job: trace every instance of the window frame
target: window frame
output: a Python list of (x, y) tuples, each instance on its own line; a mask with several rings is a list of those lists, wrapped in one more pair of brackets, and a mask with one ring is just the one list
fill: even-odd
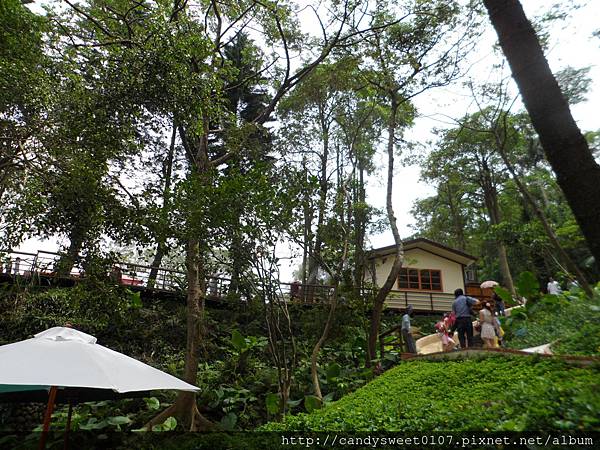
[[(441, 269), (434, 269), (407, 267), (402, 267), (398, 275), (397, 280), (397, 285), (399, 290), (411, 291), (428, 292), (443, 292), (443, 278)], [(411, 270), (416, 270), (418, 274), (418, 288), (404, 287), (401, 286), (401, 277), (404, 275), (407, 285), (410, 286), (410, 279), (409, 274)], [(422, 288), (423, 285), (421, 275), (422, 270), (424, 272), (429, 272), (429, 276), (428, 283), (432, 288)], [(439, 273), (439, 281), (440, 289), (433, 289), (433, 272)]]

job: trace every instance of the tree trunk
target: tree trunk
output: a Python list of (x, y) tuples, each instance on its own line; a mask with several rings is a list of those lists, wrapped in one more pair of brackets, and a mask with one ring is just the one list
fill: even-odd
[[(241, 278), (245, 263), (245, 258), (243, 254), (242, 243), (242, 238), (240, 230), (241, 228), (239, 212), (236, 212), (236, 227), (233, 231), (232, 241), (230, 249), (230, 257), (232, 261), (231, 270), (231, 277), (228, 289), (228, 293), (238, 293), (240, 289)], [(224, 292), (220, 292), (221, 296)]]
[(507, 251), (504, 243), (497, 241), (497, 246), (499, 262), (500, 269), (503, 279), (503, 281), (509, 292), (514, 296), (516, 296), (516, 292), (508, 261)]
[[(203, 257), (201, 251), (201, 242), (197, 236), (201, 233), (193, 226), (194, 220), (193, 217), (188, 224), (188, 237), (186, 245), (186, 280), (188, 284), (186, 302), (186, 320), (187, 336), (183, 379), (190, 384), (196, 384), (199, 358), (199, 347), (200, 339), (203, 333), (204, 317), (205, 281), (206, 277)], [(214, 425), (200, 414), (197, 407), (195, 393), (180, 391), (173, 405), (150, 421), (147, 426), (158, 423), (160, 419), (164, 420), (170, 415), (174, 416), (183, 424), (185, 429), (190, 431), (209, 430)], [(199, 177), (200, 182), (206, 182), (207, 174), (210, 167), (207, 150), (208, 146), (208, 120), (205, 116), (203, 123), (203, 134), (197, 137), (193, 136), (188, 136), (184, 127), (178, 126), (180, 137), (188, 155), (189, 177)]]
[(549, 162), (557, 177), (557, 181), (564, 193), (597, 264), (600, 263), (600, 186), (600, 166), (595, 162), (586, 140), (572, 117), (568, 104), (558, 85), (545, 58), (534, 29), (528, 20), (518, 0), (483, 0), (491, 21), (499, 37), (499, 42), (508, 61), (514, 78), (519, 88), (522, 98)]
[(170, 208), (170, 192), (172, 180), (172, 173), (177, 127), (176, 123), (173, 121), (171, 140), (168, 152), (163, 165), (164, 182), (163, 193), (163, 204), (161, 210), (159, 222), (159, 229), (157, 233), (157, 245), (155, 255), (151, 267), (148, 280), (148, 287), (153, 287), (155, 283), (162, 260), (167, 251), (166, 240), (166, 234), (165, 229), (168, 225), (168, 215)]
[(337, 279), (334, 283), (334, 292), (330, 301), (330, 308), (326, 323), (320, 338), (314, 347), (311, 356), (311, 378), (315, 395), (322, 403), (322, 394), (319, 381), (317, 367), (317, 359), (321, 348), (327, 338), (333, 323), (335, 311), (337, 304), (337, 294), (339, 281)]
[(317, 282), (320, 265), (320, 256), (323, 239), (323, 226), (325, 219), (327, 201), (328, 187), (327, 173), (329, 153), (329, 142), (328, 127), (322, 118), (321, 125), (323, 136), (323, 152), (321, 156), (321, 166), (319, 182), (319, 198), (317, 224), (315, 240), (312, 254), (309, 257), (308, 284), (313, 286)]
[[(484, 166), (482, 170), (482, 186), (484, 193), (484, 200), (489, 217), (491, 225), (499, 225), (501, 222), (497, 196), (497, 190), (492, 180), (492, 176), (488, 168)], [(506, 287), (513, 296), (516, 296), (516, 292), (508, 261), (506, 246), (501, 239), (496, 239), (499, 263), (499, 267), (503, 278), (503, 282)]]
[(388, 161), (386, 202), (387, 216), (394, 239), (396, 247), (393, 263), (385, 283), (379, 289), (375, 297), (372, 311), (369, 334), (366, 363), (367, 367), (371, 367), (371, 360), (376, 359), (376, 350), (381, 320), (381, 316), (386, 298), (396, 281), (403, 262), (404, 257), (403, 246), (397, 226), (392, 203), (394, 161), (394, 151), (395, 133), (397, 125), (396, 117), (399, 105), (396, 97), (397, 93), (392, 95), (390, 115), (388, 126), (388, 141), (387, 145)]
[(355, 215), (354, 219), (355, 223), (355, 250), (354, 254), (355, 262), (354, 280), (355, 288), (360, 293), (362, 288), (366, 269), (365, 264), (364, 244), (366, 231), (366, 213), (365, 209), (366, 203), (366, 193), (364, 183), (364, 164), (360, 155), (357, 156), (359, 177), (358, 179), (357, 194), (355, 201)]
[(162, 263), (162, 259), (163, 259), (166, 253), (166, 245), (164, 241), (159, 241), (157, 244), (155, 254), (152, 262), (147, 284), (149, 288), (153, 288), (155, 285), (159, 270)]
[(73, 268), (79, 257), (83, 245), (85, 233), (76, 227), (74, 227), (70, 235), (70, 243), (67, 252), (59, 260), (57, 264), (57, 276), (63, 278), (69, 277)]
[[(187, 301), (187, 334), (185, 360), (183, 379), (194, 386), (197, 382), (197, 374), (199, 359), (199, 343), (202, 332), (204, 309), (204, 293), (205, 289), (203, 276), (204, 270), (200, 250), (199, 239), (192, 238), (188, 240), (186, 247), (186, 277), (188, 282)], [(153, 426), (161, 423), (171, 416), (176, 417), (179, 422), (183, 424), (185, 431), (206, 431), (214, 429), (214, 425), (200, 414), (196, 402), (196, 394), (193, 392), (179, 391), (174, 404), (146, 423), (145, 427), (149, 429)]]
[[(196, 380), (199, 358), (199, 343), (203, 318), (204, 302), (204, 290), (202, 286), (205, 283), (201, 274), (203, 270), (201, 261), (200, 250), (198, 239), (193, 238), (188, 241), (186, 251), (186, 276), (188, 284), (187, 298), (186, 302), (187, 306), (187, 334), (185, 358), (184, 373), (183, 379), (187, 382), (194, 385), (198, 382)], [(181, 411), (192, 411), (196, 404), (196, 393), (180, 391), (175, 403), (180, 405)], [(194, 430), (196, 423), (186, 421), (184, 424), (185, 429)], [(189, 416), (190, 420), (194, 416), (185, 414), (181, 418), (185, 419)]]

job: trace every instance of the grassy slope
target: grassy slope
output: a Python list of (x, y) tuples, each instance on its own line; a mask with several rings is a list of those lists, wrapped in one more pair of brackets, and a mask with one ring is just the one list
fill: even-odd
[(600, 430), (600, 368), (585, 369), (568, 366), (558, 361), (525, 357), (489, 357), (484, 359), (442, 362), (413, 361), (404, 363), (389, 371), (366, 386), (323, 409), (312, 413), (288, 417), (283, 423), (272, 423), (265, 426), (265, 430), (361, 431), (470, 430), (524, 430), (571, 429)]
[(598, 302), (575, 297), (567, 294), (561, 297), (546, 296), (536, 303), (523, 309), (513, 317), (507, 319), (508, 324), (505, 328), (506, 334), (505, 339), (508, 347), (520, 349), (555, 342), (552, 348), (556, 354), (600, 355), (600, 306)]

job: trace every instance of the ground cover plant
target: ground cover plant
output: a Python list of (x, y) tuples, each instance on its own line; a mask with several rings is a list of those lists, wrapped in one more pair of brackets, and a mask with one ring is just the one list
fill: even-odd
[(552, 295), (544, 295), (522, 308), (517, 309), (506, 319), (504, 324), (506, 345), (511, 348), (520, 349), (552, 343), (552, 351), (557, 354), (586, 355), (600, 355), (600, 304), (596, 301), (585, 298), (578, 289), (560, 296)]
[(598, 367), (582, 368), (569, 366), (560, 361), (536, 357), (515, 357), (493, 356), (480, 359), (436, 362), (424, 361), (403, 362), (364, 387), (321, 410), (312, 413), (286, 417), (282, 423), (269, 423), (261, 430), (282, 431), (438, 431), (451, 430), (455, 431), (600, 430), (600, 372)]

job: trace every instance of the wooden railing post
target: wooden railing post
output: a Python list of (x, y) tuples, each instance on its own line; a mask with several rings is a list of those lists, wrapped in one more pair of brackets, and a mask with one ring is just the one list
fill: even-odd
[(35, 255), (32, 262), (30, 271), (32, 275), (33, 277), (33, 275), (36, 271), (37, 262), (39, 253)]
[(405, 296), (405, 307), (408, 307), (408, 292), (406, 291), (404, 292)]

